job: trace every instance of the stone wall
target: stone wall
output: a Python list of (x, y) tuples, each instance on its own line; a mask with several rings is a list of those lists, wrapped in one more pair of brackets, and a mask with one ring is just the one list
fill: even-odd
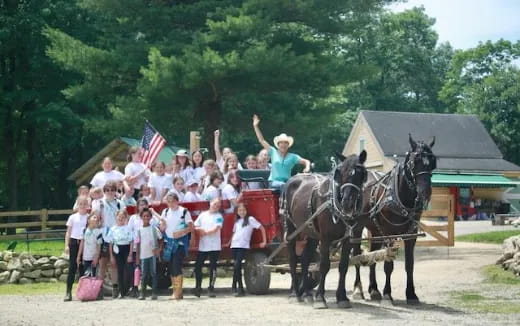
[(498, 260), (495, 264), (501, 265), (505, 269), (510, 271), (514, 273), (515, 275), (520, 276), (520, 235), (508, 238), (504, 241), (502, 246), (503, 250), (503, 254)]
[(4, 283), (15, 284), (46, 283), (65, 282), (67, 278), (69, 262), (67, 257), (63, 255), (59, 257), (53, 256), (44, 256), (32, 255), (26, 252), (19, 253), (8, 251), (0, 252), (0, 284), (6, 284)]

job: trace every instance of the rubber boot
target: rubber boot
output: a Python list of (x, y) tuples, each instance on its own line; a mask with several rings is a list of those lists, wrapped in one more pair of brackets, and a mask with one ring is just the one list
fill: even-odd
[(183, 279), (183, 275), (180, 275), (175, 277), (175, 281), (174, 296), (176, 300), (180, 300), (183, 299), (182, 288)]
[(118, 298), (119, 294), (119, 291), (118, 284), (113, 284), (112, 294), (112, 298), (114, 299)]
[(201, 289), (202, 279), (198, 279), (196, 276), (196, 286), (193, 292), (193, 293), (195, 296), (200, 298), (202, 291)]
[(216, 297), (215, 289), (214, 288), (216, 280), (216, 270), (210, 270), (210, 276), (209, 274), (210, 280), (210, 284), (208, 290), (208, 296), (212, 298)]

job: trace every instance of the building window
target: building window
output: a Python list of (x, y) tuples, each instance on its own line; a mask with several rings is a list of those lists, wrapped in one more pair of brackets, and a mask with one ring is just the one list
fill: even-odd
[(363, 151), (365, 148), (365, 140), (364, 138), (360, 138), (359, 141), (359, 152)]

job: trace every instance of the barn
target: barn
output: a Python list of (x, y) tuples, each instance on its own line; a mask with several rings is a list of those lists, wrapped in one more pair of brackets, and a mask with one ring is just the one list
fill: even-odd
[(368, 169), (386, 172), (391, 170), (397, 162), (403, 161), (410, 148), (407, 133), (411, 133), (414, 139), (430, 142), (434, 135), (436, 139), (433, 151), (438, 158), (437, 167), (432, 177), (433, 194), (453, 194), (456, 201), (456, 214), (459, 219), (487, 219), (491, 212), (505, 212), (509, 210), (518, 211), (517, 187), (520, 183), (520, 167), (506, 160), (480, 120), (474, 115), (397, 112), (381, 111), (360, 111), (343, 151), (346, 155), (359, 152), (364, 149), (369, 153), (366, 164)]

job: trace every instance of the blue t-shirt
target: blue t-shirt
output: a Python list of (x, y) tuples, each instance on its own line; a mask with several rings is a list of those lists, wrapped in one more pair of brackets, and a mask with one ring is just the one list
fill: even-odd
[(269, 152), (271, 160), (271, 173), (269, 177), (269, 181), (275, 181), (286, 182), (291, 176), (291, 172), (293, 167), (302, 159), (299, 155), (292, 153), (287, 153), (283, 158), (277, 149), (271, 146)]

